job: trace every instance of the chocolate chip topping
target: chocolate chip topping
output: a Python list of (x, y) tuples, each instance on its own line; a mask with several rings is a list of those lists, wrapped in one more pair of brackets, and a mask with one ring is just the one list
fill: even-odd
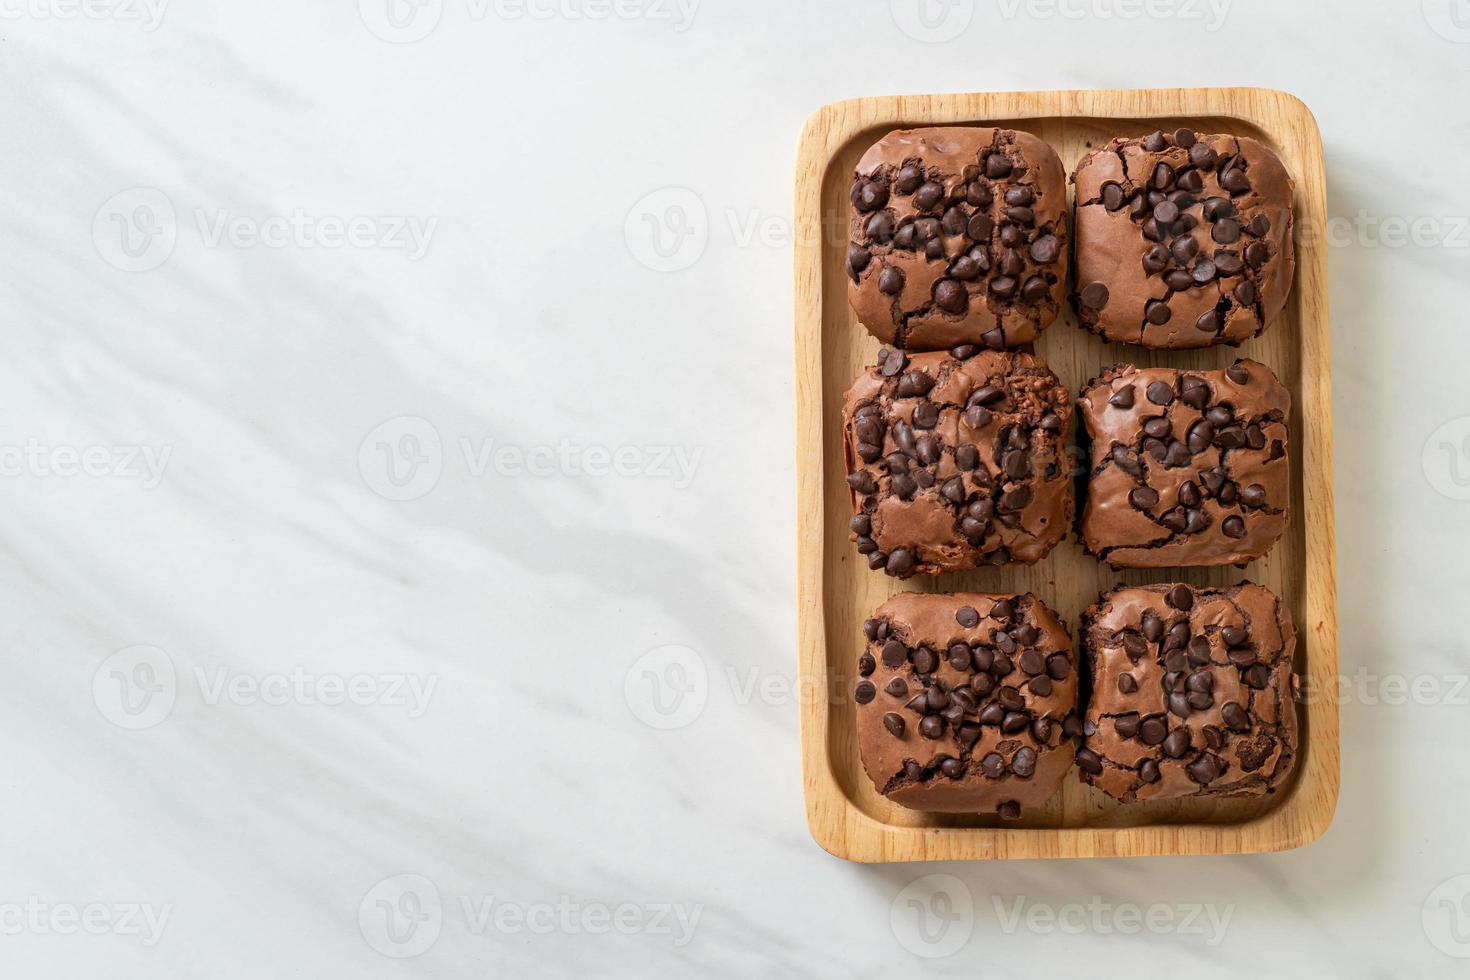
[[(1084, 645), (1094, 682), (1078, 759), (1085, 780), (1124, 802), (1192, 796), (1259, 795), (1275, 791), (1288, 778), (1295, 756), (1298, 729), (1291, 674), (1295, 634), (1285, 606), (1269, 591), (1249, 583), (1225, 589), (1164, 585), (1119, 588), (1103, 596), (1083, 617)], [(1141, 656), (1130, 649), (1129, 637), (1147, 637)]]
[(847, 268), (851, 305), (861, 321), (881, 340), (912, 350), (938, 350), (968, 343), (1000, 348), (1031, 342), (1055, 318), (1060, 306), (1068, 256), (1065, 181), (1060, 163), (1046, 143), (1024, 132), (973, 127), (944, 127), (890, 133), (868, 150), (856, 168), (851, 189), (852, 210)]
[(1078, 725), (1077, 678), (1069, 636), (1053, 613), (1032, 595), (1000, 596), (974, 593), (958, 595), (903, 593), (882, 604), (864, 627), (866, 657), (881, 664), (877, 674), (856, 688), (860, 753), (867, 772), (879, 790), (901, 804), (929, 810), (982, 813), (1007, 802), (1022, 807), (1039, 806), (1055, 792), (1072, 762)]
[(1188, 371), (1120, 365), (1104, 373), (1084, 390), (1078, 402), (1092, 444), (1088, 494), (1079, 526), (1087, 550), (1116, 567), (1149, 567), (1243, 564), (1266, 553), (1286, 529), (1289, 496), (1289, 467), (1286, 455), (1289, 395), (1263, 363), (1240, 360), (1224, 371)]
[[(1079, 321), (1108, 339), (1135, 342), (1151, 347), (1182, 348), (1238, 343), (1259, 333), (1284, 306), (1295, 266), (1290, 232), (1293, 185), (1277, 157), (1259, 142), (1243, 137), (1198, 134), (1181, 128), (1172, 133), (1156, 132), (1141, 139), (1116, 139), (1086, 155), (1072, 178), (1076, 186), (1077, 281), (1085, 285), (1077, 295)], [(1141, 257), (1135, 266), (1118, 260), (1129, 251)]]
[(937, 352), (908, 355), (891, 349), (876, 366), (858, 378), (846, 396), (844, 427), (855, 515), (848, 526), (858, 551), (871, 567), (898, 577), (1038, 561), (1065, 534), (1071, 502), (1066, 430), (1071, 411), (1069, 394), (1037, 358), (1026, 354), (976, 350), (964, 359)]

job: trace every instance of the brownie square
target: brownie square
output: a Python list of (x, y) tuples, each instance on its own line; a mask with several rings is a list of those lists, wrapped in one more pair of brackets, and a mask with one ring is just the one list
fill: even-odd
[(847, 260), (850, 305), (860, 320), (882, 341), (911, 350), (939, 350), (970, 343), (997, 349), (1029, 343), (1054, 320), (1062, 304), (1068, 255), (1066, 187), (1063, 168), (1049, 145), (1029, 133), (995, 128), (945, 127), (891, 132), (867, 151), (857, 165), (851, 189), (850, 243)]
[(1071, 413), (1069, 393), (1039, 358), (1024, 353), (977, 350), (972, 344), (949, 353), (910, 354), (886, 348), (878, 364), (860, 375), (846, 395), (843, 416), (848, 480), (854, 512), (850, 533), (870, 566), (897, 577), (970, 569), (983, 565), (1031, 564), (1044, 556), (1068, 530), (1072, 496), (1067, 437)]
[(1234, 345), (1261, 332), (1284, 307), (1294, 277), (1292, 181), (1277, 156), (1257, 141), (1243, 137), (1198, 134), (1183, 128), (1168, 136), (1160, 131), (1141, 139), (1116, 139), (1087, 153), (1074, 174), (1078, 321), (1109, 340), (1134, 343), (1153, 348), (1195, 348), (1224, 343)]
[(1091, 442), (1088, 490), (1079, 529), (1087, 550), (1116, 568), (1242, 565), (1265, 554), (1283, 534), (1288, 522), (1289, 482), (1287, 419), (1291, 397), (1268, 367), (1256, 361), (1241, 359), (1225, 370), (1192, 371), (1119, 365), (1107, 371), (1082, 391), (1078, 406)]
[(1078, 676), (1070, 636), (1053, 612), (1031, 595), (902, 593), (886, 601), (863, 626), (867, 643), (859, 662), (859, 679), (855, 688), (857, 736), (862, 764), (878, 791), (907, 808), (945, 812), (995, 812), (1010, 819), (1052, 797), (1072, 765), (1081, 724), (1078, 714)]
[(1076, 756), (1083, 780), (1122, 802), (1189, 797), (1258, 796), (1276, 791), (1290, 775), (1298, 745), (1297, 686), (1291, 666), (1296, 637), (1288, 610), (1278, 597), (1262, 586), (1246, 583), (1222, 590), (1177, 584), (1121, 587), (1101, 597), (1083, 616), (1084, 648), (1093, 683), (1082, 745)]

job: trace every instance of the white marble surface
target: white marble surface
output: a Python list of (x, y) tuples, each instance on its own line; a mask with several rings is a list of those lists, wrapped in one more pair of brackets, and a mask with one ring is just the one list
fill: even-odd
[[(1090, 975), (1463, 977), (1470, 957), (1470, 767), (1464, 584), (1470, 577), (1470, 343), (1467, 324), (1470, 7), (1462, 0), (1345, 3), (954, 0), (919, 21), (914, 0), (795, 4), (785, 0), (426, 0), (390, 21), (385, 0), (2, 0), (0, 11), (4, 205), (0, 395), (5, 760), (0, 818), (0, 973), (8, 977), (996, 976), (1080, 969)], [(1336, 822), (1322, 841), (1297, 853), (1247, 858), (855, 867), (818, 850), (802, 819), (795, 708), (789, 212), (795, 137), (819, 104), (857, 94), (1212, 83), (1281, 87), (1306, 99), (1323, 128), (1330, 183), (1342, 663), (1352, 682), (1343, 712), (1343, 790)], [(686, 700), (650, 703), (649, 673), (684, 684)]]

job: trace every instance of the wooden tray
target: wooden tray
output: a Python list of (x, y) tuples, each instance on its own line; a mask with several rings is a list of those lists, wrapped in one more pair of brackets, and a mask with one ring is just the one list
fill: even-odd
[[(927, 814), (895, 806), (876, 792), (859, 766), (851, 698), (863, 619), (889, 595), (900, 590), (1034, 592), (1060, 614), (1076, 638), (1080, 612), (1112, 585), (1176, 580), (1222, 586), (1246, 578), (1275, 590), (1288, 603), (1299, 631), (1297, 665), (1307, 691), (1333, 691), (1337, 670), (1328, 303), (1324, 229), (1326, 192), (1320, 135), (1309, 109), (1292, 95), (1266, 89), (1221, 88), (965, 94), (866, 98), (827, 105), (809, 118), (801, 137), (796, 178), (795, 321), (798, 506), (798, 628), (801, 680), (832, 697), (805, 700), (801, 712), (805, 804), (811, 832), (820, 845), (839, 857), (868, 863), (923, 860), (1249, 853), (1296, 848), (1321, 836), (1333, 816), (1340, 782), (1337, 706), (1326, 698), (1305, 698), (1299, 764), (1291, 782), (1267, 799), (1118, 804), (1070, 776), (1049, 807), (1002, 827), (994, 816)], [(1165, 353), (1101, 341), (1066, 312), (1038, 339), (1036, 350), (1074, 393), (1106, 365), (1118, 362), (1187, 368), (1222, 367), (1241, 355), (1270, 364), (1293, 394), (1291, 430), (1292, 492), (1290, 529), (1269, 555), (1247, 568), (1115, 572), (1083, 553), (1073, 534), (1037, 566), (895, 580), (866, 568), (848, 538), (850, 503), (846, 486), (840, 414), (843, 393), (880, 347), (848, 308), (844, 273), (849, 187), (854, 165), (866, 147), (894, 128), (957, 124), (1002, 125), (1031, 132), (1050, 143), (1069, 172), (1092, 144), (1179, 127), (1252, 136), (1275, 150), (1296, 180), (1297, 274), (1287, 308), (1261, 337), (1237, 348)]]

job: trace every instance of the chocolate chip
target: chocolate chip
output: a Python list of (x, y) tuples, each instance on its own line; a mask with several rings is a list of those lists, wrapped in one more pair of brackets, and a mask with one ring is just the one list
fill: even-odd
[(1093, 282), (1084, 287), (1079, 296), (1080, 302), (1085, 306), (1092, 309), (1101, 309), (1106, 306), (1109, 298), (1109, 292), (1106, 286), (1099, 282)]
[(1061, 245), (1059, 240), (1055, 235), (1045, 234), (1032, 243), (1029, 250), (1032, 260), (1040, 264), (1046, 264), (1056, 261), (1061, 251)]
[(887, 712), (883, 717), (883, 724), (890, 734), (896, 737), (903, 737), (906, 727), (905, 720), (898, 714), (894, 712)]
[(1193, 593), (1187, 585), (1177, 584), (1170, 589), (1166, 595), (1166, 600), (1169, 605), (1176, 609), (1187, 612), (1193, 607)]
[(1142, 142), (1143, 148), (1150, 152), (1161, 152), (1168, 147), (1167, 139), (1162, 131), (1157, 131), (1144, 138)]
[(1138, 689), (1137, 681), (1131, 674), (1123, 673), (1118, 676), (1117, 686), (1120, 693), (1127, 694), (1134, 694)]
[(1196, 134), (1189, 129), (1181, 127), (1175, 131), (1173, 135), (1175, 144), (1182, 148), (1188, 149), (1194, 146), (1196, 142)]
[(1267, 687), (1270, 677), (1270, 671), (1264, 664), (1256, 663), (1244, 671), (1242, 678), (1247, 685), (1255, 689), (1261, 690)]
[(1020, 778), (1028, 778), (1035, 773), (1037, 760), (1037, 753), (1028, 746), (1022, 746), (1016, 753), (1011, 762), (1011, 771)]
[(1170, 308), (1165, 302), (1158, 300), (1150, 300), (1145, 307), (1145, 317), (1150, 324), (1161, 325), (1168, 322), (1172, 314)]
[(1113, 392), (1109, 399), (1109, 404), (1114, 407), (1122, 409), (1127, 409), (1133, 407), (1134, 401), (1134, 387), (1130, 384)]
[(916, 164), (910, 163), (904, 165), (899, 171), (895, 180), (895, 188), (902, 194), (911, 194), (924, 182), (924, 174), (922, 168)]
[(993, 179), (1003, 178), (1011, 174), (1013, 167), (1012, 163), (1002, 153), (994, 152), (985, 159), (985, 173), (988, 178)]
[(850, 198), (859, 211), (866, 212), (875, 211), (885, 206), (888, 200), (889, 192), (886, 183), (880, 180), (866, 180), (855, 182)]
[(1191, 746), (1191, 738), (1188, 728), (1174, 728), (1165, 739), (1163, 743), (1163, 752), (1171, 758), (1180, 758), (1188, 752)]
[(1233, 195), (1242, 194), (1250, 190), (1251, 185), (1243, 169), (1232, 168), (1222, 171), (1219, 178), (1221, 187), (1227, 190)]
[(1166, 190), (1174, 180), (1174, 169), (1168, 164), (1160, 161), (1155, 167), (1151, 179), (1151, 186), (1158, 190)]
[(911, 660), (917, 673), (925, 674), (931, 673), (938, 668), (938, 657), (932, 650), (925, 646), (921, 646), (914, 650)]
[(1112, 212), (1119, 210), (1125, 202), (1125, 195), (1121, 186), (1113, 181), (1103, 184), (1101, 198), (1106, 210)]
[(1248, 731), (1251, 727), (1251, 721), (1249, 713), (1239, 704), (1232, 701), (1225, 704), (1221, 710), (1221, 717), (1227, 726), (1236, 731)]
[(1149, 401), (1155, 405), (1164, 406), (1171, 404), (1175, 397), (1173, 386), (1167, 382), (1160, 380), (1149, 384), (1146, 391), (1146, 395)]
[(877, 692), (874, 684), (865, 680), (858, 683), (855, 689), (854, 696), (857, 703), (861, 705), (867, 704), (874, 700)]
[(881, 292), (887, 294), (896, 294), (902, 291), (904, 284), (904, 275), (899, 269), (891, 266), (884, 268), (879, 278), (878, 287)]
[(1159, 502), (1159, 495), (1153, 488), (1145, 486), (1133, 489), (1129, 495), (1130, 502), (1137, 510), (1146, 511), (1154, 507)]
[(1246, 532), (1245, 524), (1242, 518), (1238, 516), (1233, 515), (1224, 519), (1221, 525), (1221, 530), (1227, 537), (1238, 538), (1245, 536)]
[(1081, 748), (1076, 751), (1076, 763), (1085, 772), (1095, 776), (1103, 772), (1103, 766), (1101, 757), (1091, 749)]
[(969, 294), (960, 283), (953, 279), (946, 278), (940, 280), (936, 283), (933, 296), (936, 304), (944, 311), (957, 314), (962, 313), (968, 308), (969, 300)]
[(1233, 293), (1234, 297), (1244, 306), (1253, 306), (1257, 299), (1257, 290), (1253, 283), (1247, 281), (1243, 281), (1235, 287)]
[(913, 554), (908, 548), (899, 547), (893, 550), (887, 559), (886, 568), (888, 574), (898, 577), (903, 577), (913, 573), (918, 565)]
[(885, 692), (890, 696), (901, 699), (907, 696), (909, 689), (907, 682), (901, 677), (893, 677), (884, 688)]
[(1208, 784), (1223, 774), (1224, 766), (1218, 757), (1208, 753), (1204, 753), (1191, 763), (1186, 766), (1187, 773), (1194, 781), (1203, 784)]
[(926, 715), (919, 723), (920, 734), (927, 739), (936, 740), (942, 736), (946, 728), (946, 722), (943, 717), (936, 715)]
[(1226, 218), (1214, 223), (1211, 229), (1211, 236), (1214, 241), (1220, 244), (1230, 244), (1238, 240), (1240, 236), (1240, 227), (1235, 220)]
[(876, 662), (871, 654), (864, 652), (859, 658), (858, 666), (859, 674), (864, 677), (870, 676), (876, 670)]
[(965, 775), (966, 769), (965, 763), (958, 759), (951, 757), (945, 757), (939, 766), (941, 772), (945, 777), (957, 780), (961, 778)]
[(943, 199), (944, 193), (943, 186), (937, 182), (929, 181), (920, 186), (915, 193), (913, 203), (918, 210), (928, 211), (937, 207)]
[(1208, 333), (1217, 333), (1220, 329), (1222, 325), (1219, 315), (1216, 310), (1212, 309), (1207, 311), (1197, 318), (1195, 325), (1196, 329)]

